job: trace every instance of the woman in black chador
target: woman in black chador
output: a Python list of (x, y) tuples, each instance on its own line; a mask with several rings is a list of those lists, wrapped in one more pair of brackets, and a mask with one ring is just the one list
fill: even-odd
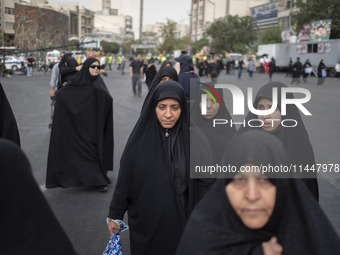
[(56, 94), (56, 102), (53, 120), (48, 158), (46, 184), (46, 188), (83, 186), (88, 187), (97, 187), (101, 191), (106, 191), (107, 186), (110, 182), (107, 176), (107, 171), (113, 169), (113, 119), (112, 98), (103, 80), (99, 75), (100, 70), (98, 60), (94, 58), (90, 58), (85, 61), (81, 70), (75, 78)]
[(43, 255), (47, 254), (52, 255), (76, 255), (74, 248), (54, 215), (45, 198), (41, 192), (32, 174), (29, 162), (24, 154), (16, 144), (4, 139), (0, 139), (0, 178), (1, 182), (0, 189), (0, 202), (1, 206), (0, 221), (1, 237), (0, 254), (5, 255), (21, 255), (26, 254)]
[[(195, 194), (197, 187), (189, 176), (189, 131), (187, 105), (184, 91), (179, 83), (172, 81), (165, 81), (156, 88), (149, 103), (145, 106), (145, 110), (140, 117), (129, 138), (120, 162), (120, 168), (117, 182), (111, 203), (108, 217), (113, 220), (122, 220), (127, 210), (130, 230), (130, 240), (131, 254), (160, 255), (170, 255), (174, 254), (186, 221), (195, 203)], [(111, 220), (108, 226), (111, 234), (118, 226)]]
[(157, 85), (162, 82), (169, 80), (178, 81), (178, 75), (176, 70), (171, 66), (166, 66), (165, 64), (165, 66), (160, 68), (160, 70), (156, 74), (152, 82), (149, 87), (149, 91), (144, 101), (141, 112), (143, 112), (145, 108), (145, 107), (150, 101), (155, 90)]
[(73, 53), (66, 53), (62, 58), (59, 63), (58, 65), (59, 71), (59, 80), (58, 89), (62, 89), (65, 84), (66, 83), (73, 79), (81, 68), (81, 67), (80, 65), (79, 67), (77, 62), (73, 57)]
[[(232, 118), (226, 106), (223, 95), (223, 89), (215, 89), (215, 90), (220, 97), (221, 103), (214, 93), (208, 86), (201, 85), (198, 95), (192, 107), (191, 114), (192, 125), (200, 128), (208, 139), (210, 143), (215, 159), (215, 164), (220, 164), (223, 154), (227, 145), (236, 132), (235, 126), (229, 126)], [(204, 93), (207, 99), (206, 102), (206, 115), (202, 115), (202, 107), (201, 98)], [(226, 119), (229, 124), (217, 125), (213, 128), (213, 123), (214, 119)], [(213, 88), (214, 88), (214, 83), (210, 82), (204, 83)], [(206, 91), (210, 92), (215, 98), (216, 102), (214, 102), (212, 97), (209, 96)]]
[[(275, 86), (278, 90), (278, 102), (276, 110), (272, 114), (266, 115), (256, 115), (251, 112), (249, 112), (245, 120), (247, 124), (249, 120), (256, 119), (260, 120), (257, 124), (254, 120), (251, 124), (253, 126), (260, 125), (259, 129), (267, 132), (277, 137), (283, 144), (291, 161), (298, 169), (301, 165), (303, 170), (306, 166), (310, 168), (315, 164), (314, 152), (306, 129), (302, 120), (298, 109), (295, 104), (287, 104), (286, 115), (281, 115), (281, 89), (288, 86), (280, 82), (270, 82), (266, 84), (259, 90), (253, 103), (254, 108), (258, 110), (267, 110), (271, 108), (273, 96), (273, 89)], [(310, 171), (301, 175), (301, 177), (307, 177), (303, 179), (313, 195), (318, 200), (319, 196), (316, 172)], [(294, 119), (297, 123), (296, 127), (285, 127), (281, 125), (281, 122), (286, 119)], [(241, 126), (237, 133), (237, 135), (249, 130), (256, 129), (247, 125), (245, 127)], [(287, 98), (293, 99), (294, 97), (292, 93), (287, 93)], [(288, 121), (286, 125), (292, 125), (293, 123)], [(272, 119), (276, 121), (271, 121)]]
[(20, 138), (17, 123), (14, 115), (12, 110), (5, 93), (1, 84), (0, 82), (0, 138), (4, 138), (12, 141), (16, 143), (16, 144), (20, 146)]
[(322, 87), (321, 86), (324, 82), (327, 75), (326, 66), (324, 62), (326, 61), (323, 59), (322, 59), (319, 64), (318, 67), (318, 78), (317, 83), (318, 87)]
[(157, 71), (154, 65), (154, 61), (152, 58), (148, 63), (148, 65), (144, 68), (144, 72), (146, 76), (146, 78), (145, 82), (147, 85), (149, 90), (150, 90), (151, 84), (153, 80), (156, 75)]
[(284, 148), (279, 140), (266, 132), (256, 131), (248, 131), (232, 140), (229, 149), (223, 162), (231, 165), (241, 172), (230, 173), (227, 179), (218, 179), (214, 185), (194, 210), (187, 224), (179, 245), (176, 255), (200, 254), (205, 255), (265, 255), (269, 254), (330, 255), (335, 255), (339, 253), (340, 245), (340, 240), (326, 216), (303, 182), (297, 178), (278, 178), (275, 173), (264, 175), (259, 170), (260, 165), (283, 166), (289, 166), (289, 160)]

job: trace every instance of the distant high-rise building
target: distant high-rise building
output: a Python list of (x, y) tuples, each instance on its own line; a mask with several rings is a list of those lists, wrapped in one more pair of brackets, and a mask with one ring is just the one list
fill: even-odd
[[(140, 0), (112, 0), (111, 1), (110, 6), (110, 10), (114, 10), (114, 9), (118, 10), (116, 15), (131, 16), (132, 18), (132, 29), (134, 34), (134, 38), (136, 39), (140, 38), (141, 10), (142, 10), (141, 5), (142, 1)], [(91, 0), (90, 5), (90, 9), (94, 11), (103, 11), (104, 9), (104, 2), (107, 2), (111, 0), (108, 0), (104, 0), (100, 1), (96, 0)]]
[(102, 11), (108, 10), (108, 12), (111, 8), (111, 0), (102, 0)]

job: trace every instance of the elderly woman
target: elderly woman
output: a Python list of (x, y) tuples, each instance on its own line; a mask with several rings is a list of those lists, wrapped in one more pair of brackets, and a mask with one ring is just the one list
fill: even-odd
[(223, 162), (232, 165), (238, 171), (230, 172), (226, 179), (219, 179), (194, 210), (188, 222), (176, 254), (181, 255), (193, 254), (212, 255), (273, 255), (290, 254), (309, 255), (338, 254), (340, 247), (340, 241), (337, 235), (326, 216), (303, 182), (298, 178), (281, 178), (289, 176), (272, 173), (265, 175), (260, 172), (260, 165), (283, 166), (289, 166), (289, 159), (280, 141), (268, 133), (260, 131), (249, 131), (234, 138), (227, 152)]
[[(278, 138), (282, 143), (292, 163), (297, 167), (301, 165), (303, 170), (306, 166), (310, 167), (315, 164), (314, 152), (306, 129), (300, 115), (298, 108), (293, 104), (287, 104), (286, 116), (281, 114), (281, 89), (287, 87), (286, 85), (280, 82), (269, 82), (260, 88), (253, 103), (254, 108), (258, 110), (269, 110), (272, 106), (273, 89), (274, 87), (278, 89), (278, 103), (277, 107), (273, 113), (264, 115), (256, 115), (251, 112), (250, 111), (246, 117), (246, 124), (249, 120), (258, 119), (258, 123), (252, 122), (252, 126), (262, 126), (257, 128), (246, 126), (241, 126), (237, 133), (240, 134), (251, 129), (258, 129), (269, 133)], [(311, 171), (309, 171), (301, 175), (301, 176), (313, 195), (318, 201), (319, 197), (317, 178), (317, 174)], [(284, 127), (281, 123), (285, 120), (295, 120), (298, 124), (294, 127)], [(287, 93), (287, 98), (293, 99), (294, 97), (292, 93)]]
[(103, 80), (99, 75), (100, 71), (100, 66), (97, 58), (88, 58), (84, 63), (82, 68), (75, 78), (68, 83), (65, 87), (56, 94), (56, 102), (51, 133), (47, 170), (46, 185), (47, 188), (63, 187), (74, 187), (78, 186), (95, 187), (100, 191), (106, 191), (110, 181), (107, 176), (107, 171), (113, 169), (113, 119), (112, 98)]

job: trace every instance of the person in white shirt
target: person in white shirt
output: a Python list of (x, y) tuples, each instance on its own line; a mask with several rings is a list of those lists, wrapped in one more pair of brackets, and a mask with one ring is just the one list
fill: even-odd
[(336, 76), (339, 80), (340, 78), (340, 62), (339, 60), (335, 67), (336, 72)]

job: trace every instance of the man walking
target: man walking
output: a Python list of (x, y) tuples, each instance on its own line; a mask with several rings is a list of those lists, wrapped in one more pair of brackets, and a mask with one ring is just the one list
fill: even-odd
[[(138, 94), (139, 97), (141, 97), (141, 93), (142, 89), (141, 84), (142, 86), (141, 79), (143, 76), (143, 65), (142, 61), (140, 61), (141, 56), (138, 54), (135, 59), (135, 60), (132, 61), (130, 65), (130, 75), (132, 79), (132, 87), (134, 95), (135, 96)], [(136, 91), (136, 86), (138, 86), (138, 91)]]
[(300, 77), (302, 70), (302, 65), (300, 61), (300, 59), (301, 58), (297, 57), (296, 61), (292, 67), (292, 79), (291, 84), (297, 83), (298, 86), (300, 82)]

